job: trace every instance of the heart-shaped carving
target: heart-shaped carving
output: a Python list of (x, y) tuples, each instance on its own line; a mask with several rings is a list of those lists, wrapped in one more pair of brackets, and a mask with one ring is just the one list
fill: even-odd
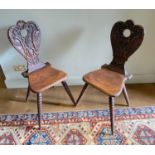
[[(116, 65), (124, 65), (124, 64), (131, 55), (138, 49), (141, 44), (143, 40), (144, 34), (144, 30), (142, 26), (138, 25), (134, 25), (134, 22), (131, 20), (127, 20), (126, 22), (122, 22), (122, 21), (115, 23), (112, 29), (111, 34), (111, 41), (113, 52), (113, 56), (114, 56), (113, 60), (111, 64)], [(129, 30), (130, 32), (129, 36), (125, 36), (124, 33), (125, 30)]]
[(13, 46), (27, 61), (29, 65), (33, 65), (38, 63), (39, 61), (38, 55), (39, 55), (38, 51), (40, 46), (40, 30), (39, 28), (34, 22), (30, 21), (27, 22), (23, 21), (19, 20), (16, 25), (12, 26), (8, 29), (8, 36), (10, 41)]

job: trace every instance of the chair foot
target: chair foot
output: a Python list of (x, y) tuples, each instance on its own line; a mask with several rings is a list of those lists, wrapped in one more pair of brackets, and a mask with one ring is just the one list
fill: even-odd
[(110, 116), (111, 128), (111, 132), (113, 136), (114, 133), (114, 105), (115, 101), (114, 100), (115, 98), (111, 96), (109, 98), (109, 104)]
[(26, 99), (25, 99), (27, 103), (28, 99), (28, 98), (30, 94), (30, 87), (29, 85), (27, 89)]
[(78, 103), (85, 91), (88, 86), (88, 85), (89, 84), (85, 83), (82, 89), (78, 98), (76, 102), (76, 106)]
[(62, 84), (64, 88), (71, 100), (74, 105), (76, 105), (76, 103), (72, 94), (66, 82), (67, 81), (62, 81)]
[(41, 113), (42, 109), (42, 94), (41, 93), (37, 93), (37, 104), (38, 114), (38, 118), (39, 130), (41, 130), (41, 121), (42, 117)]
[(123, 93), (125, 100), (127, 104), (127, 106), (131, 106), (130, 105), (129, 97), (127, 91), (125, 84), (123, 88)]

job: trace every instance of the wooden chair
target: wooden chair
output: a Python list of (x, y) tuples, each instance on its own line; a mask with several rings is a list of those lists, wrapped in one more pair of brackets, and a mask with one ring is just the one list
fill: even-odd
[(28, 87), (27, 91), (26, 100), (28, 99), (30, 92), (31, 91), (37, 94), (37, 99), (38, 117), (39, 129), (41, 129), (41, 119), (42, 99), (42, 92), (54, 86), (59, 83), (63, 83), (62, 84), (70, 98), (74, 105), (75, 105), (75, 103), (74, 99), (66, 82), (65, 81), (67, 78), (67, 74), (64, 72), (54, 68), (48, 63), (44, 63), (39, 60), (39, 52), (38, 52), (40, 44), (40, 30), (39, 28), (34, 22), (30, 21), (27, 22), (19, 20), (16, 24), (17, 25), (11, 26), (8, 30), (8, 36), (9, 40), (15, 49), (26, 59), (27, 63), (27, 71), (23, 72), (22, 74), (23, 76), (28, 78)]
[[(123, 92), (126, 101), (128, 106), (129, 106), (129, 99), (125, 85), (126, 80), (131, 78), (131, 76), (129, 75), (125, 75), (125, 71), (124, 66), (125, 63), (132, 54), (136, 51), (143, 41), (144, 33), (143, 27), (138, 25), (134, 25), (133, 21), (132, 20), (128, 20), (125, 22), (120, 21), (116, 23), (115, 23), (112, 29), (111, 34), (111, 41), (113, 52), (113, 58), (112, 62), (108, 65), (104, 65), (99, 69), (95, 71), (93, 71), (83, 76), (83, 79), (85, 83), (78, 98), (76, 102), (77, 105), (79, 101), (87, 87), (90, 85), (96, 88), (109, 96), (109, 102), (111, 127), (112, 135), (114, 132), (114, 109), (113, 111), (114, 105), (114, 98), (118, 96)], [(126, 33), (128, 32), (129, 34)]]

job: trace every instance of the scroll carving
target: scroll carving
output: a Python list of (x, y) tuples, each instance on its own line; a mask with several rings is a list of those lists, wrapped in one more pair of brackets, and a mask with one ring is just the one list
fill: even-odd
[[(25, 58), (28, 63), (28, 65), (32, 66), (37, 64), (38, 62), (39, 64), (39, 56), (38, 58), (39, 52), (38, 52), (40, 45), (40, 30), (38, 26), (33, 22), (31, 21), (28, 22), (22, 21), (21, 20), (17, 22), (16, 25), (10, 27), (8, 31), (8, 36), (11, 43), (16, 50)], [(23, 35), (23, 31), (25, 32)]]

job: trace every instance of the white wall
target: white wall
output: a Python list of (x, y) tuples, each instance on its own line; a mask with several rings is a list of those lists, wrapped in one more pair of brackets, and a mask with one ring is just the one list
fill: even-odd
[(68, 73), (68, 82), (71, 84), (82, 84), (82, 75), (92, 70), (99, 68), (102, 64), (111, 62), (112, 56), (112, 51), (110, 41), (110, 33), (112, 26), (116, 21), (121, 20), (133, 19), (135, 23), (143, 26), (145, 30), (144, 40), (141, 46), (134, 55), (130, 58), (126, 65), (128, 71), (134, 75), (133, 79), (129, 82), (134, 83), (138, 83), (155, 82), (155, 14), (155, 10), (0, 10), (0, 64), (2, 65), (4, 72), (6, 76), (6, 81), (7, 87), (12, 88), (19, 87), (23, 87), (27, 86), (27, 80), (21, 77), (20, 72), (15, 72), (13, 69), (13, 65), (26, 64), (25, 60), (12, 48), (7, 38), (7, 30), (10, 25), (14, 25), (18, 19), (27, 20), (25, 21), (31, 20), (35, 21), (40, 27), (42, 34), (42, 39), (40, 50), (40, 57), (44, 62), (49, 61), (53, 66), (63, 70)]

